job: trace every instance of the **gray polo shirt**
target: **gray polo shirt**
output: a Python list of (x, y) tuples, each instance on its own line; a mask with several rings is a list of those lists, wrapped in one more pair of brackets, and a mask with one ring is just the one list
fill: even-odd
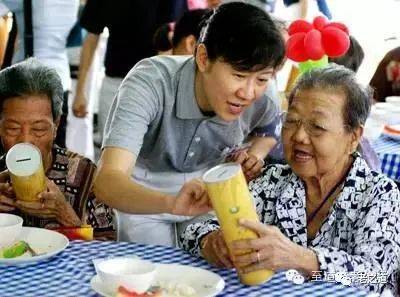
[(114, 99), (105, 128), (103, 147), (117, 147), (126, 149), (137, 156), (137, 166), (144, 168), (153, 172), (177, 172), (186, 173), (201, 170), (215, 165), (222, 161), (224, 152), (237, 145), (241, 144), (249, 135), (276, 136), (267, 135), (271, 129), (270, 125), (276, 125), (277, 107), (268, 97), (264, 96), (258, 100), (242, 113), (236, 121), (227, 122), (216, 116), (208, 116), (203, 114), (199, 108), (194, 94), (195, 64), (193, 57), (181, 56), (157, 56), (140, 61), (128, 74), (121, 85)]

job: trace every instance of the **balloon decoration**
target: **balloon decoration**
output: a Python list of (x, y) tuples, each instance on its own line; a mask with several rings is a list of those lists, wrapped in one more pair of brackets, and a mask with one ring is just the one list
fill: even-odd
[(346, 53), (350, 46), (350, 41), (348, 28), (344, 24), (336, 22), (329, 22), (324, 16), (319, 16), (314, 19), (312, 23), (302, 19), (292, 22), (288, 30), (289, 38), (286, 45), (287, 58), (299, 63), (299, 68), (301, 73), (306, 72), (315, 67), (325, 67), (328, 63), (328, 57), (340, 57)]

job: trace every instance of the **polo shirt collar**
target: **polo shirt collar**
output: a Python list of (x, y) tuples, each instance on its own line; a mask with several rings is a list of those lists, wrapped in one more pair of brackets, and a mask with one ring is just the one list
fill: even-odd
[(195, 93), (195, 74), (196, 70), (194, 58), (192, 57), (186, 61), (179, 75), (178, 85), (177, 90), (177, 100), (176, 117), (183, 119), (198, 119), (209, 118), (202, 113), (200, 109), (196, 100)]

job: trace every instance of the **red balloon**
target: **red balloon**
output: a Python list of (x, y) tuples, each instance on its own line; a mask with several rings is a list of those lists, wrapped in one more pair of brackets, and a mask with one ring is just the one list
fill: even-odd
[(322, 30), (327, 23), (328, 25), (328, 21), (326, 17), (322, 16), (319, 16), (314, 18), (313, 23), (314, 28), (320, 31), (322, 31)]
[(341, 23), (335, 22), (331, 22), (327, 24), (326, 24), (325, 28), (332, 27), (338, 28), (339, 29), (346, 33), (347, 35), (349, 34), (349, 30), (346, 25), (345, 25)]
[(326, 54), (330, 57), (338, 57), (344, 55), (350, 47), (350, 40), (348, 35), (343, 31), (335, 27), (325, 27), (322, 32), (322, 44), (325, 50)]
[(306, 33), (311, 30), (313, 29), (313, 25), (307, 21), (300, 19), (301, 20), (297, 20), (291, 23), (288, 29), (288, 33), (290, 36), (295, 34), (298, 33), (304, 32)]
[(313, 29), (307, 33), (304, 39), (304, 47), (306, 52), (309, 59), (314, 60), (318, 60), (322, 58), (325, 54), (324, 48), (322, 47), (321, 38), (321, 32), (315, 29)]
[(302, 62), (308, 60), (308, 57), (304, 47), (304, 39), (307, 33), (301, 32), (300, 33), (296, 33), (290, 36), (288, 40), (286, 45), (286, 49), (287, 57), (296, 62)]

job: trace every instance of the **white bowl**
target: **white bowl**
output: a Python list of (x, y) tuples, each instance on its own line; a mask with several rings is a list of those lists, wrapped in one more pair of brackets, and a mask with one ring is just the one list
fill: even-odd
[(400, 96), (389, 96), (385, 98), (385, 101), (389, 103), (392, 103), (400, 105)]
[(107, 259), (98, 263), (96, 269), (99, 276), (104, 285), (110, 289), (110, 291), (116, 291), (119, 286), (123, 286), (127, 289), (132, 291), (132, 290), (140, 294), (146, 292), (151, 286), (156, 275), (156, 266), (151, 262), (146, 260), (120, 257), (116, 258)]
[(21, 217), (11, 214), (4, 213), (0, 213), (0, 248), (8, 246), (13, 244), (16, 240), (20, 234), (22, 230), (22, 226), (23, 220)]

